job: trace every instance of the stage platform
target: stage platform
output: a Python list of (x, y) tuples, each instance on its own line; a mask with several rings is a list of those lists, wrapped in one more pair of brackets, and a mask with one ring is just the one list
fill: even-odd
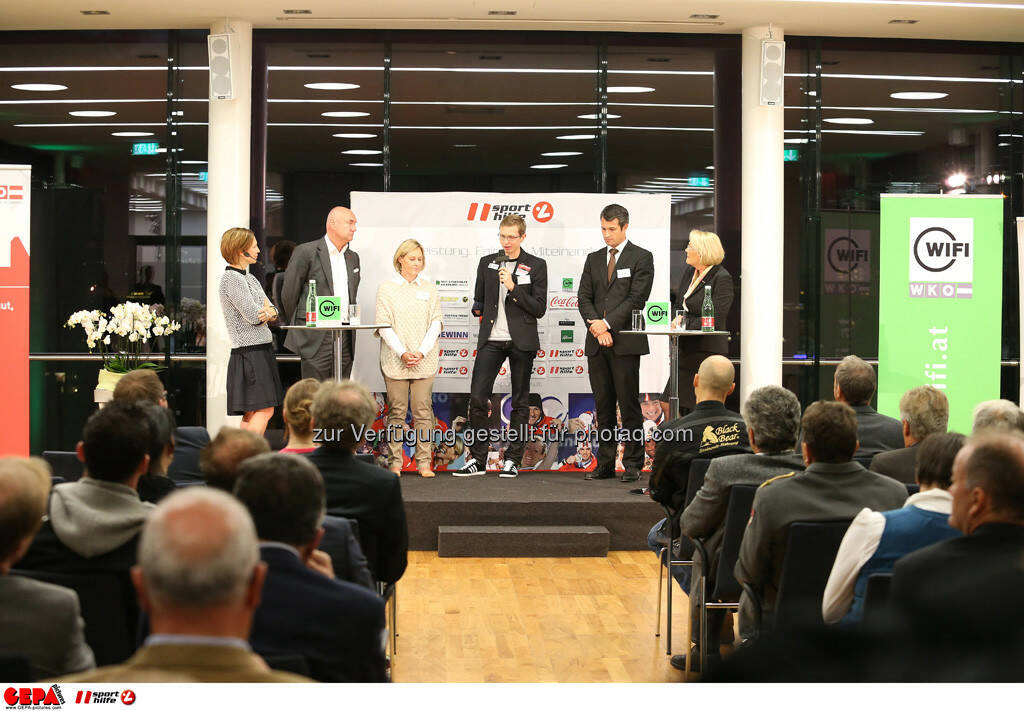
[(522, 472), (517, 478), (503, 479), (494, 471), (478, 477), (457, 478), (440, 471), (435, 478), (422, 478), (413, 472), (402, 474), (401, 483), (409, 527), (410, 550), (438, 550), (438, 526), (603, 526), (609, 530), (611, 550), (644, 550), (649, 529), (663, 516), (662, 508), (648, 497), (628, 493), (630, 489), (648, 485), (646, 472), (640, 482), (624, 483), (617, 479), (584, 481), (582, 472)]

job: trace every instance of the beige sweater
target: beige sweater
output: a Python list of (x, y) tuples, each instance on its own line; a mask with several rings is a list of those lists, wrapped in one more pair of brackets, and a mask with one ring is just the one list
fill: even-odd
[[(376, 323), (389, 323), (407, 351), (417, 352), (432, 322), (442, 320), (439, 296), (434, 285), (423, 278), (411, 283), (402, 278), (383, 282), (378, 289), (376, 299)], [(392, 379), (417, 379), (435, 376), (439, 366), (439, 348), (437, 339), (429, 351), (423, 353), (424, 359), (414, 368), (406, 368), (401, 359), (401, 353), (396, 353), (382, 340), (380, 351), (380, 363), (384, 375)], [(379, 331), (374, 334), (380, 336)]]

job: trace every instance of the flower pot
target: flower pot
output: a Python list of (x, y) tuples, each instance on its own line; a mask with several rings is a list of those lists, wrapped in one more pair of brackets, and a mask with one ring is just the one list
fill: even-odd
[(94, 391), (94, 402), (101, 405), (111, 400), (113, 396), (113, 391), (119, 381), (126, 373), (115, 373), (102, 368), (99, 370), (97, 387)]

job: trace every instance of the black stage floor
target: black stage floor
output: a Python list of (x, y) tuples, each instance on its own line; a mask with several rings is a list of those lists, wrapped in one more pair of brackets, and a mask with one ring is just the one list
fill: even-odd
[(543, 526), (562, 525), (598, 525), (609, 529), (611, 550), (642, 550), (646, 548), (646, 538), (651, 526), (663, 517), (662, 508), (648, 497), (628, 493), (630, 489), (647, 485), (647, 474), (639, 482), (623, 483), (617, 479), (584, 481), (582, 472), (522, 472), (517, 478), (501, 479), (495, 471), (482, 476), (457, 478), (447, 473), (438, 473), (435, 478), (423, 478), (413, 473), (402, 474), (401, 483), (409, 526), (410, 550), (437, 550), (438, 526), (447, 525)]

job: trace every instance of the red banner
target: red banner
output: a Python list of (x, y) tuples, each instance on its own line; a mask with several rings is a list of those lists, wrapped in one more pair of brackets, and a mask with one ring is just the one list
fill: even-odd
[(29, 455), (30, 442), (29, 380), (30, 276), (30, 215), (31, 167), (19, 165), (0, 165), (0, 404), (0, 455)]

